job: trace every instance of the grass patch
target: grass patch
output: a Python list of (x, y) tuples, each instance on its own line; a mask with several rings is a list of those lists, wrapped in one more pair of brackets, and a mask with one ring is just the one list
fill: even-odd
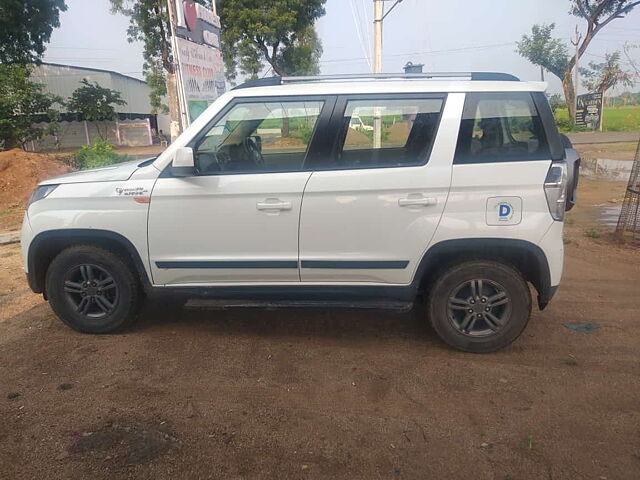
[(86, 146), (82, 146), (79, 151), (75, 154), (74, 160), (76, 169), (87, 169), (103, 167), (122, 162), (127, 160), (128, 156), (119, 155), (114, 151), (114, 147), (107, 142), (100, 140), (96, 140), (92, 145)]
[(585, 235), (590, 238), (597, 239), (601, 237), (601, 232), (596, 228), (591, 228), (585, 231)]
[[(631, 131), (640, 131), (640, 106), (620, 106), (616, 107), (605, 107), (603, 118), (603, 131), (608, 132)], [(563, 133), (582, 131), (586, 131), (585, 129), (577, 127), (572, 127), (567, 109), (556, 109), (555, 116), (559, 130)]]
[(520, 448), (524, 450), (531, 451), (535, 449), (536, 447), (536, 442), (532, 434), (527, 434), (527, 435), (520, 443)]
[(7, 252), (0, 255), (0, 258), (7, 258), (14, 255), (16, 253), (14, 252)]

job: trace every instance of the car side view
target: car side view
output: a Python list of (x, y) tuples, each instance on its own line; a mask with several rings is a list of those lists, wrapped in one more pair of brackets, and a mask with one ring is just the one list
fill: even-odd
[(452, 347), (469, 352), (490, 352), (509, 345), (522, 333), (531, 315), (533, 288), (539, 309), (544, 309), (559, 287), (563, 262), (563, 219), (574, 203), (580, 157), (558, 133), (542, 83), (523, 82), (510, 75), (494, 73), (437, 74), (272, 78), (246, 83), (221, 96), (158, 158), (69, 174), (42, 182), (33, 193), (22, 224), (22, 250), (30, 288), (46, 297), (55, 313), (70, 327), (86, 333), (109, 333), (130, 326), (145, 295), (170, 294), (255, 304), (319, 308), (374, 308), (407, 312), (417, 302), (425, 303), (427, 319), (441, 338)]

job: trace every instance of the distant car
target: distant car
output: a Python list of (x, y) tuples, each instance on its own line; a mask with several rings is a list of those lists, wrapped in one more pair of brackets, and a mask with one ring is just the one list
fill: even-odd
[[(31, 197), (22, 228), (22, 246), (29, 285), (48, 299), (53, 310), (67, 324), (80, 332), (105, 333), (122, 329), (131, 323), (145, 294), (181, 294), (259, 306), (286, 306), (324, 308), (374, 308), (405, 311), (424, 298), (428, 320), (445, 343), (463, 351), (488, 352), (507, 346), (521, 334), (529, 319), (532, 307), (529, 284), (535, 288), (540, 310), (548, 304), (559, 286), (563, 265), (563, 223), (565, 211), (574, 204), (579, 158), (569, 144), (563, 145), (541, 83), (525, 83), (507, 74), (475, 73), (404, 77), (400, 75), (359, 78), (266, 79), (243, 85), (223, 95), (157, 159), (68, 174), (41, 183)], [(375, 129), (361, 121), (373, 112), (382, 116), (374, 144), (351, 132)], [(258, 134), (269, 131), (268, 141)]]

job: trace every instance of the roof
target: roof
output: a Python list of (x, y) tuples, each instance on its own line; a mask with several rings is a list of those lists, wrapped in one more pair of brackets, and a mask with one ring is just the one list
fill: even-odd
[(72, 65), (54, 63), (46, 62), (42, 62), (38, 65), (51, 66), (65, 68), (102, 73), (105, 73), (122, 77), (128, 80), (132, 80), (145, 84), (147, 83), (143, 80), (111, 70), (101, 69), (89, 67), (84, 67)]

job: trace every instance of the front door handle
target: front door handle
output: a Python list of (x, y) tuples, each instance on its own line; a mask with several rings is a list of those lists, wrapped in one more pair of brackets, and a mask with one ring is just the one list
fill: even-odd
[(398, 199), (398, 204), (400, 207), (421, 206), (430, 206), (437, 205), (437, 198), (429, 197), (425, 197), (421, 194), (411, 194), (406, 197)]
[(269, 198), (261, 202), (257, 202), (257, 209), (262, 211), (267, 210), (279, 210), (283, 211), (292, 209), (292, 203), (290, 202), (282, 201), (276, 198)]

